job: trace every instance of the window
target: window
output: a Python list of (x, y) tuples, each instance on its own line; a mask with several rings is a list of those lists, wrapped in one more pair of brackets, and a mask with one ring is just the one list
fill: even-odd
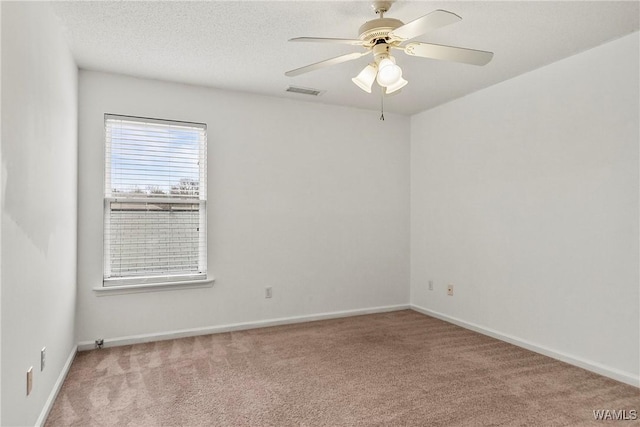
[(205, 124), (190, 123), (106, 114), (105, 119), (104, 255), (104, 287), (113, 286), (189, 282), (205, 280), (207, 275), (206, 234), (206, 149), (207, 141)]

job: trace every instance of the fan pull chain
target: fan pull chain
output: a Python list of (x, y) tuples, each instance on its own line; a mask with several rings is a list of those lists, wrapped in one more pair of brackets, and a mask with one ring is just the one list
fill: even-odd
[(383, 121), (385, 120), (384, 115), (384, 93), (381, 87), (381, 115), (379, 119), (379, 120)]

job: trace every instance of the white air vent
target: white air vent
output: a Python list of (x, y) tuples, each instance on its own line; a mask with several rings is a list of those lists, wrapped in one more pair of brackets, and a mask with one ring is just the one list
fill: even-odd
[(318, 96), (322, 95), (325, 91), (309, 88), (297, 87), (293, 86), (289, 86), (286, 90), (288, 92), (303, 94), (305, 95)]

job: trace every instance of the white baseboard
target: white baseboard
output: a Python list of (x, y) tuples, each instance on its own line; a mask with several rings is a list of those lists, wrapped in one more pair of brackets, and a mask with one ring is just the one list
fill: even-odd
[[(272, 319), (215, 326), (189, 329), (124, 337), (111, 338), (99, 337), (104, 339), (104, 347), (112, 347), (187, 337), (251, 329), (274, 326), (307, 322), (321, 320), (347, 317), (411, 309), (410, 304), (402, 304), (400, 305), (386, 306), (315, 314)], [(90, 350), (95, 348), (95, 343), (91, 341), (78, 342), (78, 351)]]
[(437, 318), (462, 327), (509, 343), (564, 362), (584, 369), (613, 379), (636, 387), (640, 387), (640, 378), (630, 373), (613, 368), (591, 361), (548, 348), (507, 334), (469, 322), (412, 304), (411, 303), (410, 308), (423, 314)]
[(56, 381), (52, 390), (36, 422), (35, 426), (38, 427), (44, 425), (49, 414), (60, 391), (69, 371), (78, 350), (78, 346), (77, 345), (72, 348), (72, 350), (66, 362)]

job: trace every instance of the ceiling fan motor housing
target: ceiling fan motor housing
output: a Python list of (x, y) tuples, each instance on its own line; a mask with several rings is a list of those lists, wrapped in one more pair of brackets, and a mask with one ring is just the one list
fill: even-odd
[[(378, 64), (383, 60), (381, 59), (390, 58), (391, 55), (389, 53), (390, 46), (389, 45), (385, 43), (380, 43), (382, 44), (377, 44), (372, 47), (372, 51), (374, 58), (376, 64)], [(393, 60), (394, 62), (395, 64), (395, 60)]]
[(386, 39), (389, 33), (400, 26), (404, 25), (403, 21), (391, 18), (381, 18), (369, 21), (362, 25), (359, 30), (360, 34), (358, 39), (365, 41), (367, 44), (374, 45), (377, 39)]

